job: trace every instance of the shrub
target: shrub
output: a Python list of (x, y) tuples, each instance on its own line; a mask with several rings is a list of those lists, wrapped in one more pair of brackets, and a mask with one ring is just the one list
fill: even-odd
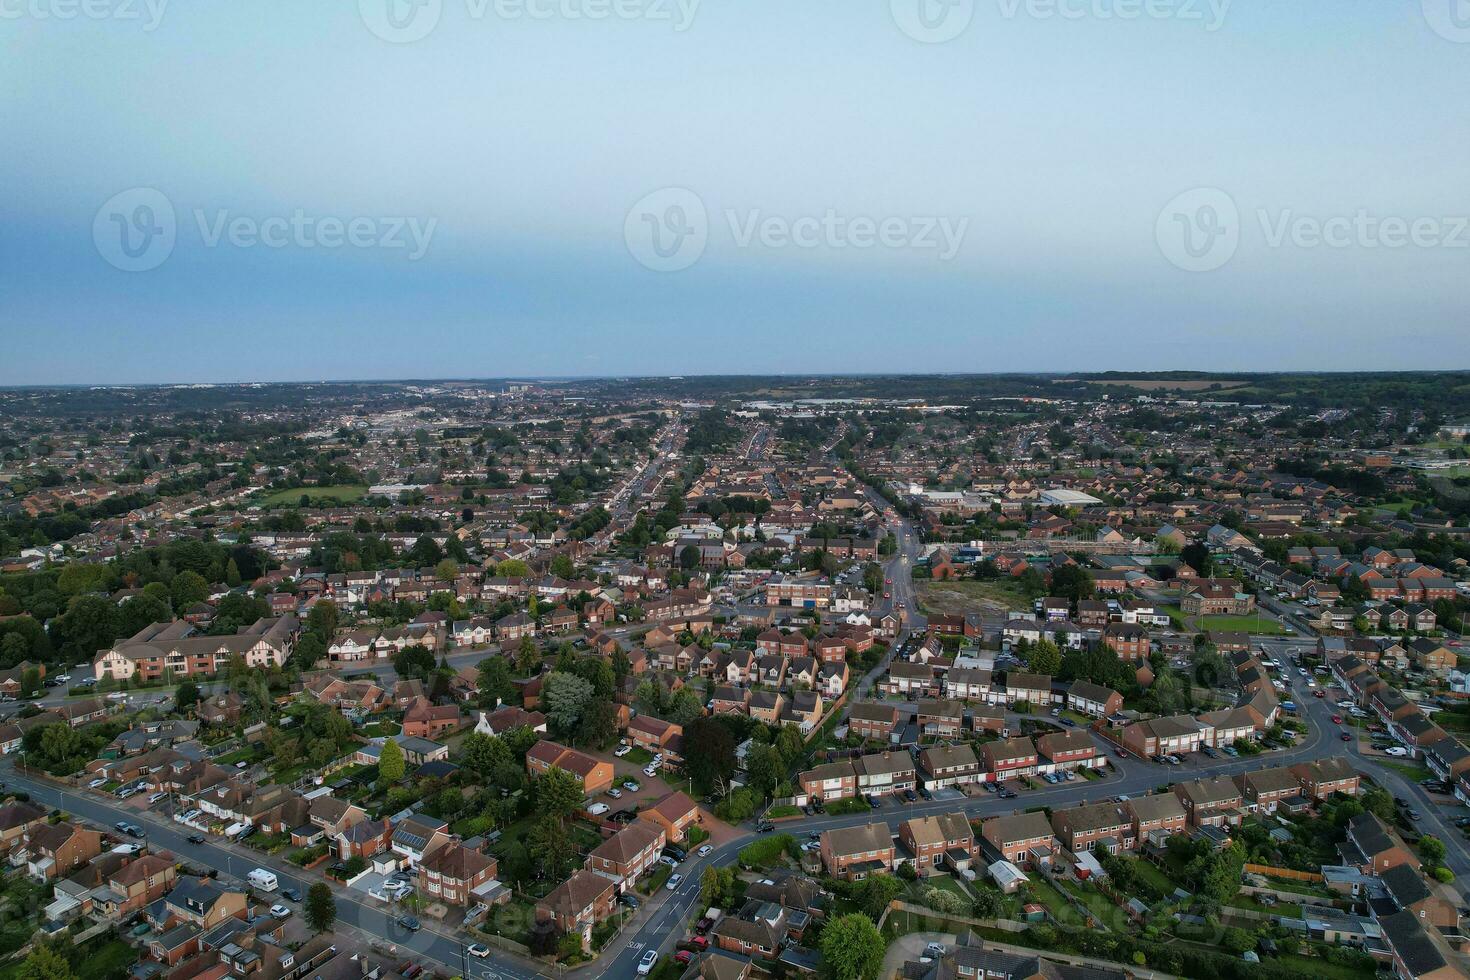
[(765, 837), (752, 843), (741, 849), (738, 856), (739, 863), (746, 867), (767, 867), (779, 861), (788, 850), (793, 851), (797, 850), (797, 842), (790, 833)]
[(928, 887), (923, 891), (921, 901), (928, 907), (944, 914), (963, 914), (969, 910), (970, 903), (956, 893), (937, 887)]

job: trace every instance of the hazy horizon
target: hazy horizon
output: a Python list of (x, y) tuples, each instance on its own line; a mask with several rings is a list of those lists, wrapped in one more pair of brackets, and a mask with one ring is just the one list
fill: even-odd
[(0, 13), (8, 41), (0, 124), (18, 150), (0, 158), (10, 211), (0, 229), (0, 385), (116, 385), (459, 377), (988, 372), (1406, 370), (1470, 364), (1470, 331), (1462, 281), (1470, 252), (1469, 111), (1453, 99), (1470, 63), (1470, 33), (1447, 0), (1343, 6), (1321, 0), (1266, 6), (1208, 0), (884, 0), (782, 4), (772, 0), (368, 0), (329, 6), (102, 0), (63, 20), (64, 0), (31, 0)]

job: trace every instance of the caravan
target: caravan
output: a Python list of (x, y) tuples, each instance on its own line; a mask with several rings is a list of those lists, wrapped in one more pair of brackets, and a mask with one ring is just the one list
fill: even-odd
[(262, 891), (269, 892), (275, 891), (278, 886), (278, 881), (275, 874), (263, 868), (256, 868), (247, 874), (247, 881), (254, 887)]

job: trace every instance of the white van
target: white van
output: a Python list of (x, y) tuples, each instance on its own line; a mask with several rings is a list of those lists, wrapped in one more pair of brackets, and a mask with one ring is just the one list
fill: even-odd
[(254, 887), (266, 892), (274, 892), (278, 886), (278, 881), (275, 874), (263, 868), (256, 868), (247, 874), (247, 881)]

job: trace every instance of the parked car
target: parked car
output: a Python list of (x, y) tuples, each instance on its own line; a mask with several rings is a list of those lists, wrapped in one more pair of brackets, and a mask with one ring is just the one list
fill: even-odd
[(291, 916), (292, 910), (286, 906), (281, 904), (275, 904), (270, 907), (269, 911), (271, 916), (279, 920), (283, 920)]
[(607, 804), (598, 802), (593, 804), (587, 808), (587, 812), (591, 815), (595, 816), (603, 814), (608, 812), (610, 808)]
[(616, 787), (611, 787), (606, 792), (607, 796), (614, 799), (620, 799), (622, 795), (622, 791)]
[(631, 909), (635, 909), (639, 908), (641, 903), (637, 897), (630, 893), (622, 893), (617, 896), (618, 901)]
[(476, 958), (484, 958), (488, 956), (490, 951), (486, 945), (478, 943), (471, 943), (466, 947), (466, 951), (469, 956)]
[(705, 857), (712, 853), (713, 850), (712, 845), (706, 844), (700, 847), (697, 852), (699, 857)]
[(399, 926), (411, 932), (415, 932), (421, 929), (421, 922), (416, 917), (409, 915), (405, 915), (399, 917), (396, 921)]
[(631, 746), (623, 745), (614, 750), (614, 755), (617, 757), (622, 757), (628, 755), (631, 751)]
[(302, 901), (302, 894), (296, 887), (286, 887), (281, 889), (281, 895), (287, 899), (296, 902)]
[(190, 844), (199, 845), (206, 843), (207, 839), (204, 834), (196, 833), (188, 835), (186, 839)]

